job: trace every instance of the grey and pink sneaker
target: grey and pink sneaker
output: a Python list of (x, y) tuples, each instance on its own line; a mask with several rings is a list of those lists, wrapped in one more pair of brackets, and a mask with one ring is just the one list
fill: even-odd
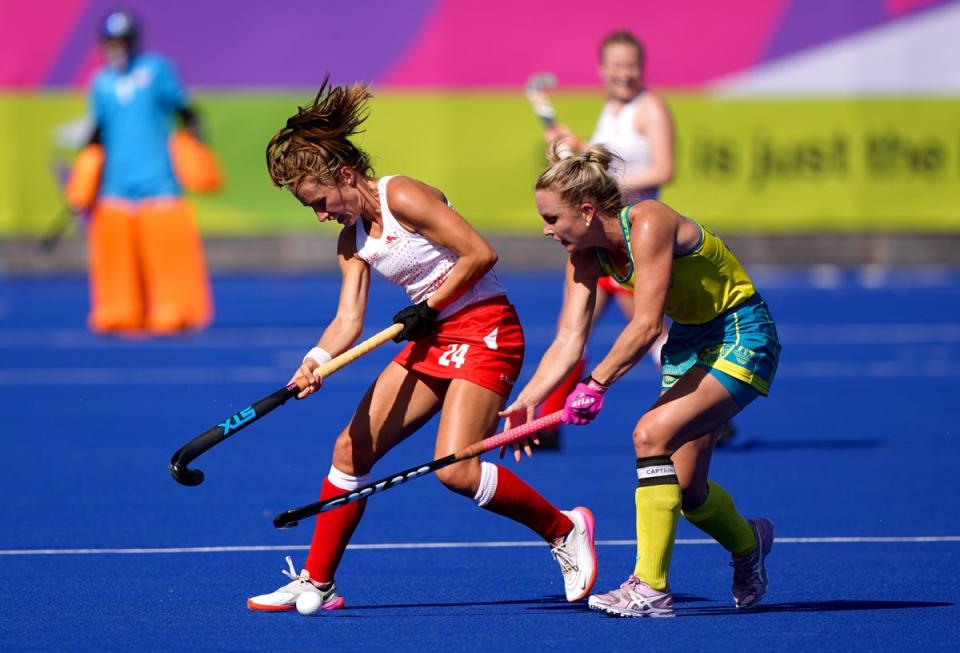
[(672, 594), (669, 588), (662, 591), (654, 589), (632, 574), (620, 587), (605, 594), (593, 595), (589, 598), (588, 605), (591, 609), (598, 610), (617, 617), (675, 617)]
[(250, 610), (259, 611), (287, 611), (295, 609), (298, 596), (304, 593), (312, 592), (320, 595), (321, 610), (336, 610), (344, 608), (344, 598), (337, 594), (335, 582), (318, 583), (312, 580), (308, 571), (304, 569), (297, 575), (290, 556), (286, 556), (286, 560), (290, 571), (282, 570), (283, 574), (290, 578), (291, 582), (270, 593), (252, 597), (247, 600), (247, 606)]
[(762, 518), (753, 520), (748, 520), (754, 532), (757, 544), (753, 552), (740, 557), (734, 556), (731, 565), (734, 569), (732, 592), (736, 608), (741, 609), (751, 608), (758, 604), (764, 596), (768, 585), (768, 579), (765, 567), (765, 558), (771, 551), (774, 540), (774, 526), (769, 520)]

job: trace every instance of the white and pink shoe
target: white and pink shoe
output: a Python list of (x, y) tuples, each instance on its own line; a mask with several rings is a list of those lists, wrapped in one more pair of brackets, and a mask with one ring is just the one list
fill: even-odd
[(344, 599), (337, 594), (335, 582), (318, 583), (312, 580), (308, 571), (304, 569), (297, 575), (291, 557), (287, 555), (286, 560), (290, 571), (285, 570), (281, 572), (291, 579), (291, 582), (279, 588), (273, 592), (252, 597), (247, 600), (247, 607), (252, 610), (259, 611), (287, 611), (295, 609), (298, 596), (306, 592), (315, 592), (321, 596), (321, 610), (336, 610), (344, 608)]
[(562, 511), (575, 525), (567, 535), (551, 543), (551, 554), (558, 563), (563, 574), (566, 598), (570, 602), (576, 602), (585, 598), (591, 590), (595, 582), (597, 574), (597, 558), (594, 543), (594, 517), (591, 511), (584, 507), (577, 507), (569, 511)]
[(748, 521), (754, 532), (757, 545), (752, 553), (739, 557), (733, 557), (731, 565), (734, 569), (732, 592), (736, 609), (749, 609), (760, 603), (766, 592), (768, 585), (768, 578), (765, 566), (765, 559), (772, 549), (774, 541), (774, 526), (768, 519), (759, 518)]
[(620, 587), (605, 594), (594, 595), (589, 598), (588, 604), (590, 608), (618, 617), (649, 618), (673, 617), (675, 615), (672, 594), (669, 588), (662, 590), (656, 590), (632, 574)]

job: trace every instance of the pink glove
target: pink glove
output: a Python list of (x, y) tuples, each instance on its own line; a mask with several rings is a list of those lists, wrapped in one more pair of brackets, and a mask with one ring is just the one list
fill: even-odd
[(588, 377), (584, 382), (579, 383), (570, 395), (566, 399), (563, 411), (563, 423), (583, 426), (593, 420), (599, 413), (603, 405), (603, 393), (607, 390), (606, 386), (595, 381), (592, 377)]

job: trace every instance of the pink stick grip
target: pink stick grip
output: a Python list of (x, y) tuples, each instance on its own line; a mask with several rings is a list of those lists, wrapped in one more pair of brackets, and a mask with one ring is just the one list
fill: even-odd
[(502, 446), (535, 434), (540, 431), (558, 425), (562, 420), (563, 411), (561, 410), (515, 427), (485, 439), (482, 442), (483, 446), (482, 451), (485, 452)]

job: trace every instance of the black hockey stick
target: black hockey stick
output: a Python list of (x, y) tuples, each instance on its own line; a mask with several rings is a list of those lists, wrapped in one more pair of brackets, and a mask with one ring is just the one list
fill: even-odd
[[(172, 456), (169, 466), (170, 473), (178, 483), (188, 486), (195, 486), (203, 483), (204, 475), (200, 469), (191, 469), (187, 466), (200, 455), (251, 424), (298, 394), (299, 389), (295, 382), (270, 394), (192, 439), (182, 447)], [(317, 368), (317, 372), (324, 378), (390, 340), (403, 329), (403, 324), (396, 323)]]
[(204, 473), (198, 469), (191, 469), (187, 466), (197, 457), (280, 406), (300, 392), (299, 387), (294, 382), (287, 386), (276, 391), (229, 417), (225, 420), (189, 441), (172, 456), (169, 466), (170, 473), (178, 483), (188, 486), (200, 485), (204, 479)]
[(299, 520), (363, 499), (375, 493), (384, 491), (411, 480), (499, 447), (534, 435), (538, 432), (560, 424), (563, 411), (558, 411), (535, 420), (531, 421), (484, 439), (453, 454), (404, 470), (341, 495), (288, 510), (276, 516), (273, 521), (275, 528), (290, 528), (298, 525)]

